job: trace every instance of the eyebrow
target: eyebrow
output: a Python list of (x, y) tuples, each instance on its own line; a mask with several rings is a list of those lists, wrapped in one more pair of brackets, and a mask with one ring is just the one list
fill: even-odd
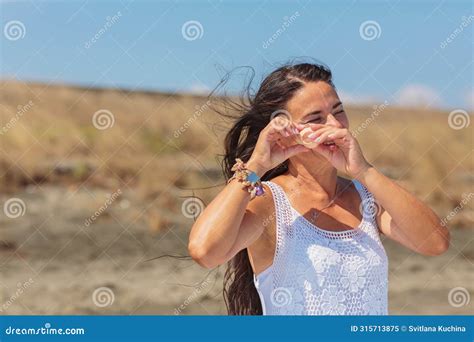
[[(319, 110), (315, 111), (313, 111), (303, 116), (301, 120), (302, 120), (312, 115), (316, 115), (321, 114), (321, 111)], [(342, 102), (340, 101), (338, 102), (334, 105), (333, 105), (332, 109), (335, 109), (341, 105), (342, 105)]]

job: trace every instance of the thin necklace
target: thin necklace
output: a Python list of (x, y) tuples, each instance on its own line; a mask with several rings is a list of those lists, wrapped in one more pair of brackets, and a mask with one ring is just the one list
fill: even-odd
[(310, 219), (313, 224), (316, 225), (316, 219), (319, 217), (323, 210), (324, 210), (332, 205), (340, 194), (337, 193), (338, 188), (338, 184), (336, 182), (336, 187), (335, 194), (333, 198), (329, 203), (329, 204), (324, 207), (316, 212), (313, 212)]

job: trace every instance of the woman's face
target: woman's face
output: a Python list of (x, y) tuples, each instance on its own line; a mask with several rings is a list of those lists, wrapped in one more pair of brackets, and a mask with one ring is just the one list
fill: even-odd
[[(341, 102), (336, 92), (332, 86), (327, 83), (322, 81), (310, 82), (296, 92), (294, 96), (287, 102), (287, 111), (291, 114), (291, 119), (294, 123), (307, 124), (318, 124), (336, 127), (337, 128), (349, 128), (349, 123), (348, 118)], [(321, 159), (325, 159), (318, 153), (304, 153), (300, 156), (305, 159), (312, 156)], [(290, 142), (286, 141), (286, 145), (290, 144), (294, 144), (295, 140)], [(299, 159), (299, 154), (292, 158)]]
[(319, 81), (317, 82), (309, 82), (294, 95), (287, 103), (287, 109), (291, 116), (292, 121), (296, 123), (306, 124), (310, 123), (328, 125), (340, 128), (348, 128), (349, 125), (348, 118), (343, 108), (342, 103), (333, 87), (325, 82)]

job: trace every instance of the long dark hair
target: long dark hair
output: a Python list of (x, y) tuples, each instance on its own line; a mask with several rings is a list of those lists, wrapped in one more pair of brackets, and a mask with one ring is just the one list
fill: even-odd
[[(287, 63), (272, 72), (264, 79), (255, 95), (250, 91), (254, 73), (239, 100), (227, 100), (226, 111), (217, 111), (222, 115), (233, 119), (233, 123), (225, 138), (225, 152), (221, 166), (226, 180), (233, 176), (231, 169), (237, 157), (247, 162), (252, 154), (261, 130), (272, 120), (272, 113), (286, 109), (286, 105), (298, 89), (302, 88), (305, 82), (325, 81), (333, 87), (331, 70), (327, 67), (318, 63)], [(262, 306), (253, 281), (253, 271), (250, 263), (247, 249), (243, 249), (228, 262), (224, 278), (224, 285), (223, 294), (227, 309), (229, 315), (262, 315)], [(265, 173), (262, 177), (262, 181), (269, 180), (288, 171), (288, 159), (281, 164)], [(227, 75), (210, 95), (218, 89), (220, 85), (226, 82), (229, 74)], [(237, 113), (237, 115), (228, 114), (228, 109)]]

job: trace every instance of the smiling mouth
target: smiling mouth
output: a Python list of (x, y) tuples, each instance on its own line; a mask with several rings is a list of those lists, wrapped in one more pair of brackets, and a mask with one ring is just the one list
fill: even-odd
[(327, 146), (331, 146), (336, 144), (333, 142), (324, 142), (323, 145)]

